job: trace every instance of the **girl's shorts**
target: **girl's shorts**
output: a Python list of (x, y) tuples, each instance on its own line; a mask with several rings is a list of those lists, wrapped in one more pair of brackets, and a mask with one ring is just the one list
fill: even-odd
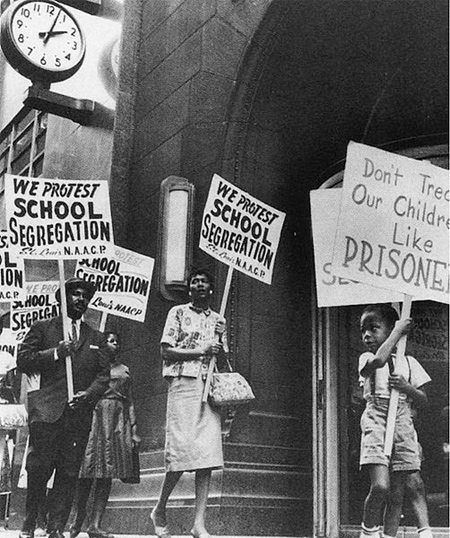
[(372, 464), (391, 466), (393, 471), (411, 471), (420, 470), (421, 464), (417, 434), (413, 422), (409, 403), (404, 400), (399, 400), (398, 404), (391, 459), (384, 454), (384, 448), (386, 428), (386, 423), (389, 401), (388, 399), (374, 397), (367, 401), (365, 410), (361, 418), (361, 441), (360, 466)]

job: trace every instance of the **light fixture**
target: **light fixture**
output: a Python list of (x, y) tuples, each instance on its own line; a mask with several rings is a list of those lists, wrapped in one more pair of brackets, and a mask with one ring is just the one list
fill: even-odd
[(159, 219), (160, 227), (158, 239), (159, 243), (158, 251), (159, 267), (159, 286), (161, 294), (167, 299), (177, 301), (181, 292), (185, 291), (188, 277), (192, 262), (193, 250), (193, 212), (194, 186), (184, 178), (174, 176), (170, 176), (162, 181), (160, 192), (160, 208)]

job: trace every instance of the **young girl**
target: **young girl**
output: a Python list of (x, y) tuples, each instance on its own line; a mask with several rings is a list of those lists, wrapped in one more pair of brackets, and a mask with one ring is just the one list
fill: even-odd
[[(363, 342), (368, 351), (360, 355), (358, 368), (366, 402), (366, 407), (361, 419), (361, 446), (360, 465), (368, 470), (371, 483), (369, 492), (365, 500), (362, 527), (360, 538), (379, 538), (382, 508), (387, 504), (384, 516), (384, 537), (396, 537), (402, 511), (404, 485), (409, 475), (420, 470), (420, 458), (418, 441), (411, 414), (411, 401), (417, 408), (426, 405), (427, 397), (422, 387), (431, 380), (423, 367), (413, 357), (407, 356), (400, 364), (396, 364), (394, 351), (400, 338), (408, 333), (412, 324), (412, 319), (399, 320), (397, 312), (389, 305), (379, 304), (366, 307), (361, 317), (361, 333)], [(390, 458), (384, 454), (384, 444), (386, 429), (386, 422), (391, 388), (400, 391), (395, 426), (393, 447)], [(430, 527), (419, 529), (420, 538), (431, 538)]]
[(77, 497), (75, 507), (75, 521), (70, 530), (70, 537), (74, 538), (80, 533), (86, 514), (86, 505), (93, 486), (94, 492), (88, 532), (89, 538), (114, 538), (112, 535), (101, 529), (101, 523), (110, 493), (113, 478), (126, 479), (133, 474), (132, 453), (132, 445), (139, 445), (141, 439), (138, 435), (133, 403), (131, 397), (131, 384), (129, 368), (123, 364), (120, 358), (120, 342), (119, 335), (114, 332), (105, 333), (107, 345), (111, 358), (109, 387), (95, 408), (91, 430), (79, 476)]

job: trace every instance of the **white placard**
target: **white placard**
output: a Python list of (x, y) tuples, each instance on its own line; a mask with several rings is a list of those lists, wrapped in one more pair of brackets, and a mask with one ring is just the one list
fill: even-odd
[(229, 266), (249, 276), (266, 283), (271, 284), (275, 259), (285, 215), (286, 214), (262, 202), (215, 174), (212, 180), (208, 197), (204, 210), (199, 247), (210, 255)]
[(109, 197), (108, 182), (103, 180), (83, 181), (79, 180), (32, 178), (6, 174), (5, 179), (5, 199), (7, 222), (11, 250), (18, 256), (37, 259), (68, 259), (106, 255), (113, 246), (113, 233)]
[(342, 189), (319, 189), (310, 191), (312, 230), (313, 234), (316, 286), (318, 307), (328, 307), (363, 304), (398, 302), (403, 300), (404, 295), (393, 290), (378, 288), (337, 276), (332, 272), (332, 257), (334, 238), (339, 216), (342, 193)]
[(17, 258), (10, 249), (9, 242), (9, 235), (7, 231), (2, 230), (0, 233), (0, 300), (5, 302), (17, 300), (25, 297), (25, 275), (23, 258)]
[(59, 281), (36, 281), (34, 282), (27, 282), (25, 286), (26, 292), (26, 299), (13, 302), (11, 312), (11, 329), (15, 336), (17, 342), (22, 342), (32, 325), (37, 321), (48, 319), (58, 316), (60, 312), (59, 305), (55, 297), (55, 293), (59, 288)]
[(448, 241), (450, 225), (449, 214), (449, 181), (448, 171), (425, 162), (401, 156), (358, 143), (351, 142), (348, 147), (340, 214), (333, 254), (333, 271), (336, 275), (355, 280), (374, 286), (391, 289), (418, 298), (424, 298), (449, 303), (449, 254)]
[(91, 259), (85, 259), (78, 261), (75, 272), (75, 276), (91, 282), (96, 286), (96, 292), (88, 307), (109, 314), (134, 320), (144, 323), (148, 301), (154, 264), (154, 259), (117, 246), (114, 246), (114, 256)]
[(17, 352), (18, 344), (15, 333), (9, 328), (4, 328), (0, 336), (0, 350), (5, 351), (9, 353), (17, 360)]

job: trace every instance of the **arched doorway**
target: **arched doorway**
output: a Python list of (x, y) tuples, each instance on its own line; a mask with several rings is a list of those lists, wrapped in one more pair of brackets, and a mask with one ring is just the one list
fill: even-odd
[[(267, 287), (238, 275), (235, 281), (231, 309), (237, 367), (248, 375), (258, 392), (258, 401), (248, 417), (237, 417), (239, 437), (230, 437), (229, 444), (244, 441), (256, 452), (256, 446), (269, 446), (274, 454), (288, 448), (296, 453), (297, 465), (285, 468), (286, 476), (293, 477), (306, 466), (314, 469), (315, 491), (299, 491), (297, 481), (304, 479), (303, 473), (287, 483), (282, 496), (274, 486), (268, 497), (281, 503), (276, 514), (288, 514), (289, 521), (280, 532), (296, 535), (313, 532), (317, 536), (338, 536), (342, 523), (350, 523), (350, 517), (339, 503), (336, 489), (320, 493), (334, 478), (339, 485), (339, 453), (320, 462), (313, 441), (317, 426), (317, 407), (326, 404), (330, 383), (339, 383), (336, 368), (328, 378), (312, 364), (320, 345), (336, 357), (341, 349), (337, 340), (349, 330), (350, 320), (327, 316), (322, 325), (316, 323), (315, 316), (322, 316), (313, 305), (313, 264), (308, 191), (316, 188), (339, 169), (349, 140), (353, 140), (393, 150), (405, 149), (422, 137), (432, 140), (435, 133), (447, 132), (448, 88), (446, 59), (447, 5), (439, 1), (431, 7), (425, 2), (382, 1), (294, 2), (279, 0), (272, 3), (243, 61), (228, 119), (229, 125), (223, 153), (223, 175), (257, 197), (285, 212), (287, 216), (278, 254), (272, 286)], [(321, 417), (326, 421), (338, 416), (338, 399), (332, 401), (334, 417)], [(338, 442), (337, 421), (332, 438)], [(431, 23), (435, 31), (432, 38), (428, 29)], [(318, 336), (315, 331), (319, 325), (324, 330)], [(437, 139), (446, 142), (446, 136), (438, 134)], [(403, 141), (399, 147), (392, 142), (399, 139)]]

